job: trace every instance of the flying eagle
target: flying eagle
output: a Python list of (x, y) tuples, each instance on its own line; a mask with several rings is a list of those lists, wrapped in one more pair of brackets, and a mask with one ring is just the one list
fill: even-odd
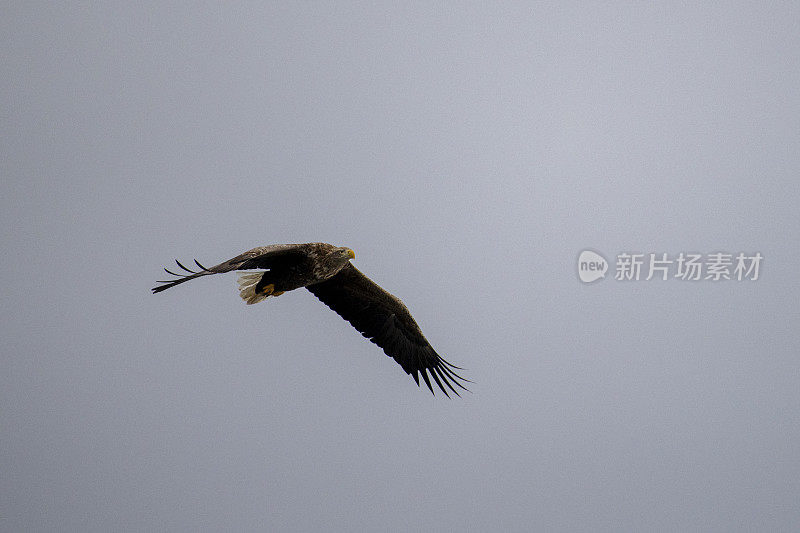
[(199, 271), (190, 270), (176, 260), (177, 265), (189, 274), (177, 273), (163, 269), (176, 279), (157, 281), (163, 284), (151, 289), (156, 293), (198, 277), (239, 270), (260, 270), (240, 275), (238, 280), (240, 296), (249, 305), (303, 286), (395, 360), (419, 385), (419, 373), (432, 394), (433, 390), (428, 373), (445, 395), (449, 397), (445, 384), (454, 394), (459, 395), (453, 384), (462, 389), (467, 390), (458, 380), (469, 381), (456, 373), (460, 368), (449, 363), (439, 356), (426, 339), (419, 327), (402, 301), (378, 286), (349, 262), (356, 257), (352, 249), (324, 243), (278, 244), (254, 248), (211, 268), (205, 268), (196, 260)]

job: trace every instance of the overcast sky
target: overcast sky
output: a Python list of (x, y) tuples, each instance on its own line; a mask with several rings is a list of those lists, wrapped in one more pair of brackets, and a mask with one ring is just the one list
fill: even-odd
[[(3, 254), (0, 258), (0, 531), (415, 531), (797, 530), (800, 526), (800, 313), (798, 281), (800, 223), (800, 9), (796, 2), (659, 5), (650, 3), (408, 3), (283, 3), (65, 3), (5, 2), (0, 19), (0, 192)], [(472, 392), (451, 400), (419, 389), (400, 367), (302, 288), (253, 306), (242, 305), (234, 274), (203, 278), (154, 296), (149, 292), (174, 258), (214, 265), (259, 244), (320, 241), (353, 247), (358, 268), (405, 301), (433, 346), (473, 381)], [(622, 253), (762, 254), (758, 279), (728, 280), (614, 280), (616, 257)], [(600, 252), (610, 264), (606, 278), (587, 285), (578, 279), (577, 257), (584, 248)]]

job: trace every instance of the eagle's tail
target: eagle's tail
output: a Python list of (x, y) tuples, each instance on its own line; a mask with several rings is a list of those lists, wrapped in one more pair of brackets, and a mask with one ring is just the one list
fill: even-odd
[(238, 279), (240, 297), (249, 305), (257, 303), (262, 301), (272, 294), (271, 286), (264, 287), (266, 289), (256, 293), (256, 288), (260, 280), (262, 279), (264, 272), (256, 272), (254, 273), (248, 273), (240, 275)]

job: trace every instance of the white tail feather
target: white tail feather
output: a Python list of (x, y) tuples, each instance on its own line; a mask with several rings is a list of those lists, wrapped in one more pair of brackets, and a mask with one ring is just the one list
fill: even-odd
[(254, 273), (241, 274), (238, 279), (240, 297), (249, 305), (257, 303), (262, 301), (268, 297), (268, 294), (256, 294), (255, 289), (257, 284), (260, 280), (262, 278), (263, 272), (258, 272)]

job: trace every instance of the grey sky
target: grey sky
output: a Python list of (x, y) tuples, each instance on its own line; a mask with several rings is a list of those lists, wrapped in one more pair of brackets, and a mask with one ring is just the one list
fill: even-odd
[[(292, 5), (164, 3), (61, 4), (11, 1), (1, 16), (0, 198), (3, 236), (0, 407), (0, 531), (274, 530), (665, 531), (796, 530), (800, 525), (800, 366), (798, 265), (800, 261), (800, 10), (795, 2), (682, 5), (554, 3), (356, 5), (339, 2)], [(258, 244), (323, 241), (354, 248), (358, 268), (405, 301), (435, 348), (474, 381), (473, 393), (452, 401), (418, 389), (396, 364), (307, 292), (300, 290), (251, 307), (239, 300), (234, 275), (204, 278), (153, 296), (149, 290), (173, 258), (220, 262)], [(575, 261), (585, 247), (604, 252), (758, 252), (765, 257), (758, 282), (578, 282)]]

